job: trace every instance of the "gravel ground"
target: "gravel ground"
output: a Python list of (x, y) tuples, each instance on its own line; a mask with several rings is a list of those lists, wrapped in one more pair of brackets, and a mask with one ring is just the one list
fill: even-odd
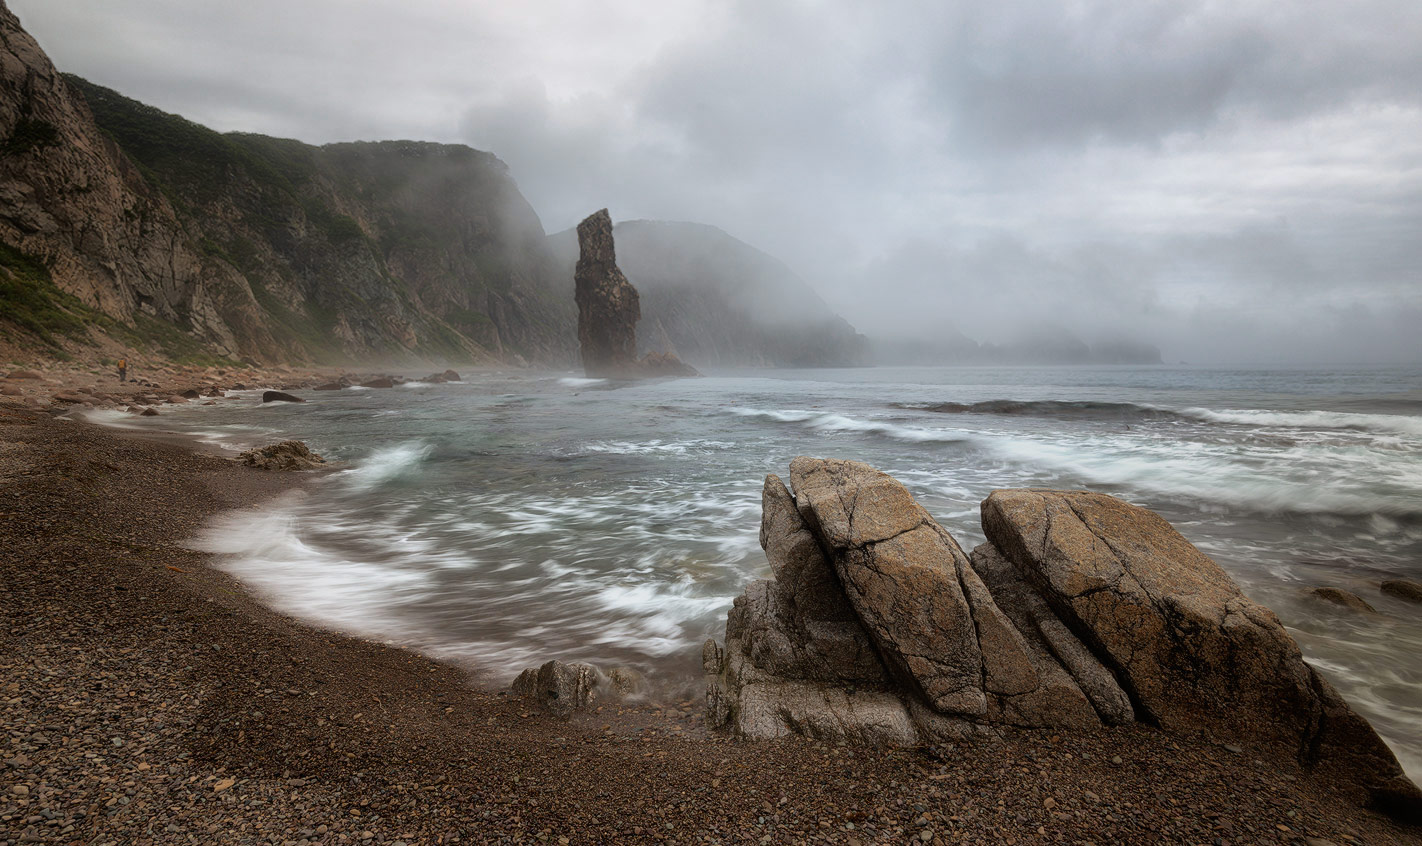
[(778, 843), (1177, 843), (1232, 844), (1420, 843), (1422, 833), (1353, 806), (1277, 750), (1229, 747), (1170, 737), (1140, 726), (1068, 735), (1024, 731), (977, 743), (907, 750), (866, 750), (811, 742), (739, 743), (703, 731), (697, 702), (613, 706), (563, 723), (477, 685), (476, 675), (401, 650), (310, 628), (271, 612), (182, 543), (214, 512), (256, 504), (301, 478), (246, 468), (186, 445), (104, 430), (7, 403), (0, 410), (0, 843), (108, 844)]

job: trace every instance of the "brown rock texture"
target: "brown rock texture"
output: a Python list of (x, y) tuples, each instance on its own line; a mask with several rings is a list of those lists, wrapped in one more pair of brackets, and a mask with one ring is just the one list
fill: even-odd
[(1404, 579), (1384, 581), (1381, 585), (1382, 593), (1413, 602), (1422, 603), (1422, 583)]
[(511, 687), (511, 693), (516, 696), (534, 700), (550, 713), (565, 718), (580, 710), (585, 710), (596, 701), (599, 680), (595, 669), (588, 664), (567, 664), (553, 659), (538, 667), (525, 670), (517, 677)]
[(325, 459), (314, 453), (301, 441), (290, 440), (276, 444), (245, 451), (238, 456), (238, 461), (245, 465), (267, 470), (292, 471), (316, 469), (326, 466)]
[(616, 265), (611, 219), (607, 209), (602, 209), (583, 220), (577, 227), (580, 254), (575, 270), (575, 300), (579, 309), (578, 332), (582, 360), (586, 375), (596, 378), (625, 376), (635, 371), (637, 364), (635, 326), (641, 315), (639, 294)]
[(993, 732), (996, 725), (1087, 730), (1139, 720), (1174, 734), (1266, 744), (1285, 749), (1359, 801), (1409, 820), (1422, 814), (1422, 797), (1380, 738), (1309, 664), (1272, 612), (1248, 599), (1225, 573), (1156, 514), (1105, 495), (1079, 491), (996, 490), (981, 504), (987, 542), (968, 556), (896, 480), (860, 462), (800, 457), (791, 462), (792, 494), (776, 476), (766, 478), (760, 539), (775, 578), (750, 584), (728, 615), (725, 646), (709, 640), (703, 649), (709, 724), (752, 739), (798, 734), (882, 744), (916, 744)]
[[(262, 362), (343, 356), (403, 360), (453, 357), (457, 360), (566, 363), (572, 359), (572, 308), (555, 292), (559, 277), (540, 222), (496, 156), (457, 145), (392, 142), (309, 145), (251, 134), (223, 135), (58, 71), (8, 8), (0, 1), (0, 243), (15, 255), (0, 254), (0, 275), (24, 261), (44, 268), (53, 286), (148, 337), (187, 333), (213, 354)], [(112, 336), (131, 344), (130, 332)]]
[(983, 527), (991, 543), (1025, 575), (1067, 627), (1081, 636), (1131, 696), (1139, 717), (1169, 731), (1206, 732), (1214, 736), (1280, 742), (1295, 746), (1303, 759), (1338, 774), (1339, 781), (1364, 791), (1375, 805), (1422, 815), (1422, 793), (1405, 777), (1394, 756), (1363, 718), (1354, 713), (1315, 669), (1305, 663), (1299, 649), (1272, 611), (1248, 599), (1228, 575), (1156, 514), (1103, 494), (1079, 491), (998, 490), (982, 503)]
[(1307, 595), (1319, 601), (1346, 608), (1356, 612), (1372, 614), (1377, 613), (1375, 608), (1357, 595), (1344, 589), (1333, 587), (1316, 587), (1306, 590)]

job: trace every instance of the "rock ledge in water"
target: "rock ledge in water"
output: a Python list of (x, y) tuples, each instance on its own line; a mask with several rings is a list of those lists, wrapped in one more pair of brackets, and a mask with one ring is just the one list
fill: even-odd
[(1105, 495), (1080, 491), (998, 490), (981, 503), (986, 542), (967, 555), (898, 482), (864, 463), (801, 457), (790, 464), (794, 495), (773, 475), (764, 484), (761, 541), (775, 578), (750, 584), (728, 615), (725, 645), (709, 640), (703, 650), (709, 724), (752, 739), (796, 734), (903, 746), (991, 732), (999, 725), (1069, 729), (1142, 720), (1169, 732), (1283, 745), (1357, 798), (1404, 819), (1422, 818), (1422, 795), (1375, 732), (1304, 659), (1272, 611), (1249, 600), (1227, 574), (1156, 514)]
[(304, 399), (282, 391), (272, 390), (268, 390), (263, 393), (262, 398), (262, 403), (279, 402), (284, 402), (301, 403), (306, 401)]
[(301, 441), (291, 440), (276, 444), (249, 450), (240, 454), (237, 460), (246, 465), (266, 470), (293, 471), (315, 469), (325, 466), (325, 459), (314, 453)]

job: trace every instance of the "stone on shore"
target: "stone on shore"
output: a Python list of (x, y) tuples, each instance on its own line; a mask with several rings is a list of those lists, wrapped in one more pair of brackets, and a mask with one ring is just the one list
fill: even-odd
[(1272, 612), (1246, 598), (1232, 579), (1156, 514), (1102, 494), (1077, 491), (999, 490), (981, 503), (986, 542), (969, 557), (896, 480), (859, 462), (803, 458), (791, 462), (792, 493), (773, 475), (763, 489), (761, 538), (774, 578), (751, 583), (728, 614), (725, 645), (709, 640), (703, 648), (708, 724), (753, 739), (793, 734), (880, 744), (931, 743), (995, 731), (997, 725), (1073, 729), (1141, 720), (1180, 735), (1282, 744), (1355, 799), (1405, 819), (1422, 817), (1422, 797), (1380, 738), (1309, 664)]
[(1140, 717), (1169, 731), (1284, 743), (1298, 750), (1301, 759), (1330, 772), (1340, 784), (1364, 792), (1375, 805), (1422, 815), (1422, 794), (1405, 776), (1393, 755), (1364, 719), (1355, 714), (1316, 670), (1304, 662), (1298, 647), (1271, 610), (1249, 600), (1222, 569), (1187, 541), (1159, 515), (1103, 494), (1082, 491), (996, 490), (982, 503), (983, 528), (991, 544), (1020, 570), (1070, 630), (1083, 633), (1095, 653), (1130, 694)]
[(248, 450), (240, 454), (237, 460), (246, 465), (266, 470), (293, 471), (316, 469), (326, 465), (324, 458), (314, 453), (301, 441), (291, 440), (276, 444)]
[(395, 387), (395, 381), (389, 377), (380, 377), (360, 384), (360, 386), (365, 388), (380, 389), (386, 389)]
[(277, 402), (284, 402), (301, 403), (306, 401), (304, 399), (282, 391), (270, 390), (263, 393), (262, 398), (262, 403)]
[(452, 369), (448, 369), (441, 374), (447, 382), (457, 382), (462, 381), (460, 374)]
[(546, 710), (556, 716), (569, 717), (574, 711), (585, 710), (597, 700), (598, 677), (596, 670), (588, 664), (567, 664), (553, 659), (538, 667), (526, 669), (516, 679), (510, 688), (513, 695), (533, 700)]

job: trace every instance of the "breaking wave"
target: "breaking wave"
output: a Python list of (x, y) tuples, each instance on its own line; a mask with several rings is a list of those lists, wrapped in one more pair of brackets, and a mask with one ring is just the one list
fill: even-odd
[(1422, 436), (1422, 418), (1402, 415), (1351, 413), (1322, 411), (1214, 410), (1199, 408), (1187, 408), (1180, 413), (1184, 416), (1207, 422), (1267, 427), (1346, 430)]
[(959, 443), (971, 440), (970, 434), (957, 430), (923, 428), (904, 425), (888, 421), (859, 419), (840, 414), (811, 411), (787, 410), (780, 411), (745, 408), (731, 408), (730, 413), (740, 417), (761, 419), (790, 424), (798, 424), (815, 431), (876, 434), (909, 443)]

